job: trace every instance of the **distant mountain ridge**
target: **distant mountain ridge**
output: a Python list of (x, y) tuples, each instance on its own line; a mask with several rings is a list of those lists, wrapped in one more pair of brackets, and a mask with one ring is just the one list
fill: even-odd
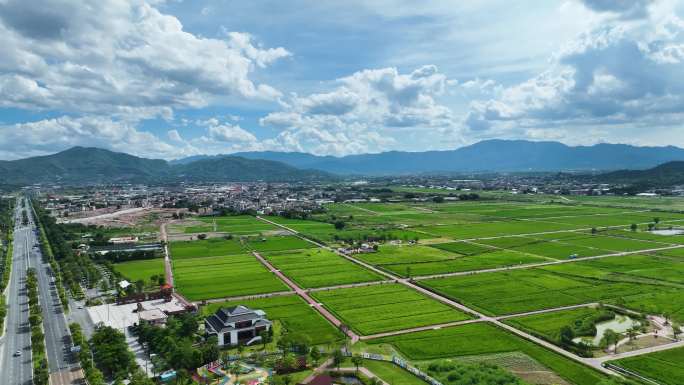
[(394, 151), (375, 154), (350, 155), (342, 157), (322, 156), (296, 152), (242, 152), (231, 155), (247, 158), (277, 161), (296, 167), (315, 169), (332, 173), (346, 175), (369, 175), (374, 176), (431, 173), (511, 172), (530, 171), (605, 171), (625, 169), (646, 169), (669, 161), (684, 160), (684, 149), (672, 146), (658, 147), (642, 147), (620, 144), (599, 144), (591, 146), (570, 146), (557, 142), (537, 142), (521, 140), (486, 140), (454, 150), (415, 152)]
[(98, 148), (74, 147), (52, 155), (34, 157), (10, 161), (0, 161), (0, 179), (3, 184), (18, 185), (26, 185), (38, 183), (59, 183), (80, 185), (85, 184), (120, 183), (161, 183), (186, 181), (195, 182), (223, 182), (227, 181), (244, 182), (256, 181), (277, 182), (306, 181), (335, 179), (331, 174), (315, 170), (302, 170), (280, 162), (255, 159), (248, 159), (235, 156), (224, 156), (198, 160), (179, 164), (171, 164), (164, 160), (143, 158)]

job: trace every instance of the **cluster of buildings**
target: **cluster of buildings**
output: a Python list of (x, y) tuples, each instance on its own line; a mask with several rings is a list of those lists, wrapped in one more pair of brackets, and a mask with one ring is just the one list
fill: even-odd
[(320, 208), (323, 203), (333, 202), (337, 190), (328, 190), (321, 186), (280, 183), (232, 183), (230, 184), (182, 184), (174, 186), (156, 186), (134, 185), (85, 187), (68, 194), (64, 193), (58, 188), (43, 188), (39, 191), (42, 205), (53, 217), (70, 219), (103, 215), (121, 210), (167, 208), (188, 209), (199, 214), (210, 214), (224, 210), (239, 212), (252, 211), (261, 214), (294, 210), (299, 211), (311, 211)]

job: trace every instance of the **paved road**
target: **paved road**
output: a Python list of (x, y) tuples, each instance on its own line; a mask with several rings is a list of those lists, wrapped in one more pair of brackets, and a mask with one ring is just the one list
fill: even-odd
[(29, 217), (29, 224), (26, 233), (27, 242), (30, 248), (29, 255), (31, 267), (35, 268), (38, 281), (38, 293), (43, 315), (43, 324), (45, 336), (45, 344), (51, 381), (51, 385), (66, 385), (76, 384), (82, 381), (82, 375), (80, 371), (80, 367), (75, 358), (69, 351), (72, 345), (71, 337), (63, 308), (59, 298), (57, 289), (54, 282), (54, 277), (50, 265), (43, 261), (42, 253), (39, 247), (38, 229), (34, 221), (32, 210), (27, 210)]
[[(0, 363), (1, 383), (9, 385), (30, 385), (32, 381), (32, 366), (30, 340), (30, 327), (28, 321), (28, 297), (25, 288), (26, 271), (28, 266), (28, 257), (26, 244), (28, 228), (21, 225), (21, 206), (18, 200), (15, 215), (16, 220), (15, 225), (13, 247), (13, 258), (11, 276), (7, 291), (7, 313), (5, 325), (5, 333), (1, 339), (0, 354)], [(15, 351), (20, 351), (22, 356), (14, 357)]]

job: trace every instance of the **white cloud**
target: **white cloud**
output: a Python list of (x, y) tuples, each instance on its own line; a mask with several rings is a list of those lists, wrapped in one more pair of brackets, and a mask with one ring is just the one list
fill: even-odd
[(295, 95), (285, 103), (284, 110), (271, 113), (260, 120), (261, 125), (285, 130), (274, 139), (274, 143), (281, 143), (284, 148), (297, 151), (306, 150), (323, 154), (345, 154), (385, 150), (387, 146), (398, 144), (397, 138), (405, 129), (428, 130), (434, 135), (443, 134), (447, 131), (453, 132), (454, 124), (451, 109), (437, 102), (437, 98), (444, 94), (448, 78), (433, 65), (425, 65), (408, 74), (402, 74), (395, 68), (372, 69), (360, 71), (336, 81), (337, 86), (329, 92), (312, 94), (302, 97)]
[(256, 67), (264, 67), (290, 54), (283, 47), (263, 49), (252, 44), (252, 38), (247, 35), (236, 34), (225, 40), (201, 37), (185, 31), (178, 18), (160, 12), (154, 5), (144, 0), (117, 1), (113, 0), (46, 0), (39, 3), (16, 0), (0, 1), (0, 44), (3, 48), (3, 59), (0, 63), (0, 107), (10, 107), (119, 115), (133, 114), (141, 118), (157, 116), (170, 117), (174, 108), (199, 108), (225, 97), (259, 100), (275, 100), (281, 93), (269, 85), (255, 83), (251, 77)]
[(281, 47), (275, 48), (264, 49), (260, 47), (255, 47), (252, 42), (253, 38), (250, 34), (238, 32), (226, 32), (229, 39), (228, 45), (235, 50), (240, 52), (250, 59), (254, 61), (259, 67), (263, 68), (280, 59), (291, 56), (291, 53)]
[(31, 122), (0, 126), (0, 158), (7, 159), (14, 159), (32, 156), (48, 154), (78, 145), (83, 146), (93, 146), (155, 158), (168, 157), (176, 151), (175, 147), (162, 141), (151, 133), (139, 131), (129, 123), (96, 116), (78, 117), (61, 116), (62, 117)]
[(213, 125), (208, 128), (209, 136), (213, 139), (220, 142), (228, 142), (247, 143), (256, 142), (257, 140), (255, 136), (237, 125), (224, 124), (220, 125)]
[[(628, 20), (618, 19), (589, 31), (571, 42), (553, 56), (548, 69), (542, 73), (524, 82), (503, 89), (490, 99), (473, 101), (463, 122), (472, 130), (500, 134), (508, 128), (510, 132), (528, 132), (531, 138), (544, 137), (539, 130), (557, 130), (559, 125), (564, 125), (564, 130), (576, 128), (575, 136), (585, 136), (588, 127), (605, 126), (606, 130), (630, 132), (628, 127), (647, 126), (681, 126), (681, 117), (684, 112), (684, 58), (681, 54), (684, 43), (684, 23), (671, 13), (666, 12), (649, 16), (644, 20)], [(609, 6), (615, 2), (594, 2)], [(611, 134), (606, 136), (616, 139), (619, 135)], [(643, 2), (645, 8), (648, 2)]]
[(174, 142), (181, 142), (184, 140), (183, 139), (180, 134), (176, 129), (172, 129), (167, 132), (167, 135), (170, 140)]

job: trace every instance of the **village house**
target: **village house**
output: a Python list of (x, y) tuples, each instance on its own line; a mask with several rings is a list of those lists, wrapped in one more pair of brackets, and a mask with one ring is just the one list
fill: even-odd
[(261, 310), (253, 310), (245, 306), (240, 305), (233, 307), (219, 309), (216, 313), (208, 317), (205, 321), (206, 332), (210, 335), (216, 335), (218, 338), (218, 346), (236, 346), (239, 344), (250, 345), (261, 340), (260, 333), (270, 331), (272, 324), (266, 317), (266, 313)]

